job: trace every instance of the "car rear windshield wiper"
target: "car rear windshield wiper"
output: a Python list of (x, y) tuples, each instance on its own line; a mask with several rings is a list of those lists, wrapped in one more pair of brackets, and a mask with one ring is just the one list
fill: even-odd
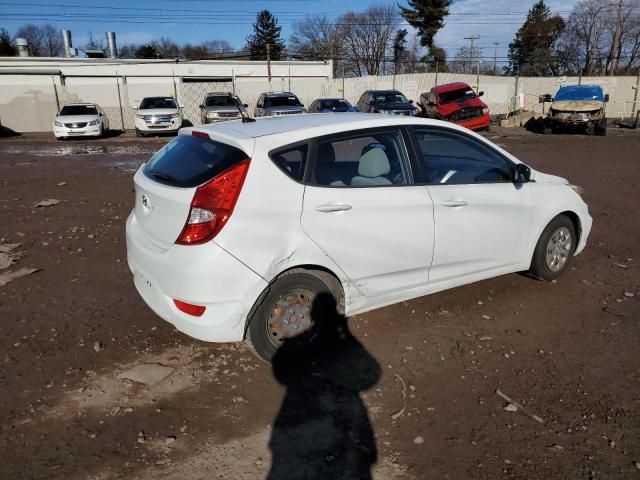
[(156, 170), (152, 170), (148, 173), (155, 178), (156, 178), (160, 180), (172, 182), (177, 183), (178, 179), (175, 177), (169, 174)]

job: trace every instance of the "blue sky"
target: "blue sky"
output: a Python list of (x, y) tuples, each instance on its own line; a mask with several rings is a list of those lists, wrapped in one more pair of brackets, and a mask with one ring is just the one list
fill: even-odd
[[(283, 38), (289, 39), (292, 23), (308, 14), (325, 14), (331, 18), (336, 18), (347, 10), (362, 11), (374, 2), (370, 0), (325, 0), (321, 2), (314, 0), (111, 0), (104, 1), (85, 0), (0, 0), (0, 27), (4, 27), (12, 33), (24, 23), (51, 23), (60, 28), (69, 28), (72, 32), (74, 46), (80, 48), (86, 43), (89, 32), (102, 39), (106, 30), (116, 31), (119, 43), (143, 43), (162, 36), (171, 38), (179, 43), (196, 43), (215, 39), (226, 40), (235, 48), (242, 49), (257, 11), (267, 8), (276, 15), (283, 28)], [(436, 40), (452, 57), (458, 48), (469, 43), (463, 37), (479, 35), (478, 45), (486, 56), (493, 56), (495, 49), (494, 42), (498, 42), (498, 56), (505, 56), (508, 43), (524, 20), (527, 11), (535, 0), (491, 0), (454, 0), (445, 28), (439, 33)], [(552, 10), (566, 17), (578, 0), (546, 0)], [(396, 5), (398, 1), (376, 0), (378, 5)]]

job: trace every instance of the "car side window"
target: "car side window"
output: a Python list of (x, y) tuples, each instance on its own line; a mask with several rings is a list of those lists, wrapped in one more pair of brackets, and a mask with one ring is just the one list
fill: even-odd
[(510, 162), (498, 152), (477, 140), (463, 133), (442, 129), (416, 127), (413, 131), (419, 147), (427, 182), (431, 184), (468, 184), (512, 182), (512, 174)]
[(308, 148), (308, 144), (303, 144), (294, 147), (276, 151), (271, 153), (270, 156), (273, 162), (289, 177), (297, 181), (302, 181), (306, 163)]
[(408, 157), (400, 130), (371, 131), (365, 130), (359, 134), (353, 132), (349, 135), (317, 140), (315, 160), (311, 181), (313, 185), (332, 187), (364, 187), (402, 185), (411, 184)]

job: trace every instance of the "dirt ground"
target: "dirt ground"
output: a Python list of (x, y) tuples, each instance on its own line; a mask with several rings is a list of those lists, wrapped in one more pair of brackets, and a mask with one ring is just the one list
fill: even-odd
[[(124, 222), (133, 204), (132, 172), (168, 139), (140, 139), (127, 135), (101, 140), (57, 142), (48, 135), (33, 134), (0, 139), (0, 244), (20, 243), (21, 259), (4, 272), (32, 266), (41, 270), (0, 287), (0, 479), (266, 479), (329, 478), (422, 479), (459, 479), (640, 478), (640, 192), (640, 133), (611, 129), (607, 138), (572, 135), (541, 136), (518, 130), (493, 129), (487, 136), (539, 170), (567, 177), (586, 188), (594, 225), (587, 249), (558, 282), (544, 283), (519, 275), (508, 275), (350, 318), (348, 351), (310, 366), (284, 359), (272, 367), (257, 360), (244, 344), (206, 344), (185, 336), (154, 315), (137, 295), (126, 263)], [(160, 381), (149, 386), (122, 377), (130, 368), (156, 366)], [(521, 411), (510, 411), (497, 389), (542, 419), (542, 424)], [(44, 198), (61, 200), (51, 207), (33, 207)]]

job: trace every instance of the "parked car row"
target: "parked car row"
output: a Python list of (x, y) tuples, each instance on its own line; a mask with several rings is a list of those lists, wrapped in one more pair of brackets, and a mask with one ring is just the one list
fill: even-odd
[[(363, 93), (354, 107), (343, 98), (317, 98), (307, 109), (293, 92), (267, 92), (260, 94), (253, 111), (253, 117), (279, 116), (306, 113), (338, 113), (357, 112), (409, 116), (419, 116), (447, 121), (475, 131), (490, 129), (491, 118), (488, 106), (481, 99), (484, 91), (477, 91), (463, 81), (436, 86), (421, 95), (417, 105), (398, 90), (368, 90)], [(602, 135), (606, 135), (606, 118), (605, 105), (608, 100), (601, 87), (594, 85), (562, 86), (554, 98), (550, 95), (540, 96), (540, 103), (553, 102), (545, 121), (543, 133), (551, 133), (563, 127), (584, 128), (587, 132)], [(179, 105), (174, 97), (145, 97), (135, 109), (135, 127), (137, 136), (162, 133), (177, 133), (183, 124), (183, 105)], [(59, 139), (77, 136), (101, 136), (109, 130), (109, 121), (103, 110), (96, 103), (66, 104), (58, 114), (54, 122), (54, 134)], [(211, 92), (206, 94), (199, 107), (201, 125), (232, 120), (249, 115), (248, 104), (242, 102), (238, 95), (228, 92)]]

